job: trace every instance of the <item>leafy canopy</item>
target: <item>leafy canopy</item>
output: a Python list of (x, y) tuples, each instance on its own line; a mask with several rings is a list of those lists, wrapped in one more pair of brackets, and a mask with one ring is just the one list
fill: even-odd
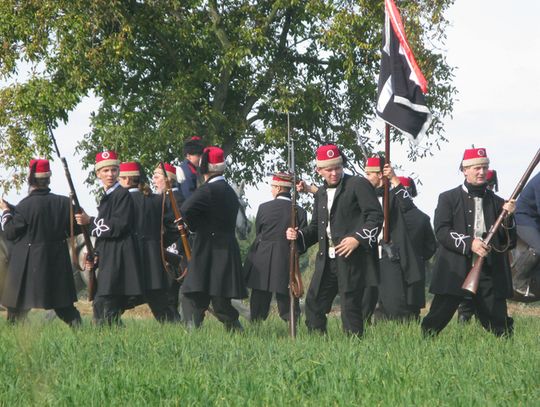
[[(79, 149), (84, 155), (83, 166), (92, 168), (94, 154), (104, 148), (116, 149), (124, 161), (137, 160), (150, 169), (160, 160), (178, 162), (182, 160), (182, 143), (193, 135), (202, 136), (205, 143), (221, 145), (232, 159), (231, 176), (255, 182), (276, 165), (276, 158), (286, 157), (287, 122), (285, 112), (290, 112), (299, 169), (309, 170), (315, 145), (328, 141), (340, 144), (352, 160), (359, 162), (364, 158), (356, 136), (370, 132), (374, 114), (384, 8), (382, 0), (90, 0), (5, 0), (0, 3), (0, 73), (5, 84), (0, 91), (0, 162), (4, 167), (22, 169), (33, 155), (51, 155), (51, 145), (46, 131), (47, 125), (55, 126), (88, 95), (95, 95), (101, 104), (91, 118), (91, 132), (80, 138)], [(437, 47), (444, 44), (446, 23), (443, 13), (454, 0), (397, 1), (416, 57), (429, 83), (428, 102), (436, 118), (420, 156), (443, 141), (441, 118), (451, 113), (455, 89), (451, 84), (452, 70)], [(0, 178), (3, 187), (21, 184), (22, 178)]]

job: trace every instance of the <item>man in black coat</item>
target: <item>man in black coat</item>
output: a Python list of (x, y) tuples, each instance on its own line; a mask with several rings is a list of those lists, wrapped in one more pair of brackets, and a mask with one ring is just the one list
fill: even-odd
[(77, 299), (71, 263), (66, 240), (69, 236), (71, 223), (70, 208), (71, 203), (68, 197), (51, 194), (49, 187), (51, 173), (48, 160), (31, 160), (29, 181), (30, 193), (13, 209), (4, 201), (0, 200), (0, 208), (2, 212), (2, 228), (7, 239), (13, 242), (6, 280), (2, 296), (2, 304), (8, 308), (8, 321), (13, 322), (23, 319), (31, 308), (54, 309), (58, 317), (71, 326), (78, 326), (81, 322), (80, 314), (73, 304)]
[[(474, 304), (471, 295), (466, 295), (463, 300), (460, 304), (458, 308), (458, 322), (462, 323), (466, 323), (470, 321), (475, 312)], [(487, 188), (495, 192), (498, 192), (498, 179), (497, 175), (496, 170), (488, 170), (486, 176)], [(516, 216), (516, 223), (518, 226), (519, 231), (519, 226), (517, 220), (517, 214)]]
[(97, 154), (95, 167), (96, 175), (103, 185), (104, 193), (99, 205), (97, 217), (89, 217), (85, 212), (75, 215), (78, 224), (89, 224), (93, 226), (91, 234), (96, 237), (96, 250), (98, 254), (99, 268), (96, 296), (93, 303), (94, 319), (97, 324), (121, 325), (120, 315), (127, 306), (133, 303), (140, 303), (144, 290), (144, 280), (140, 269), (134, 225), (135, 221), (135, 212), (132, 198), (127, 190), (121, 187), (117, 179), (119, 171), (119, 161), (117, 155), (114, 151), (106, 151)]
[(205, 313), (211, 302), (214, 315), (223, 323), (228, 330), (243, 330), (238, 318), (239, 313), (231, 304), (231, 299), (247, 298), (247, 291), (243, 277), (240, 251), (235, 234), (235, 226), (239, 205), (236, 194), (223, 177), (226, 166), (223, 150), (217, 147), (206, 147), (202, 155), (200, 168), (206, 182), (192, 193), (181, 207), (182, 214), (190, 230), (195, 233), (192, 249), (192, 257), (181, 290), (184, 296), (182, 300), (184, 318), (188, 325), (198, 327), (203, 323)]
[(508, 216), (491, 241), (493, 247), (487, 246), (482, 239), (496, 220), (503, 208), (510, 214), (514, 212), (516, 204), (512, 201), (506, 202), (487, 188), (486, 178), (489, 162), (485, 148), (466, 149), (461, 166), (465, 179), (463, 184), (440, 195), (434, 218), (435, 231), (439, 246), (434, 267), (430, 290), (435, 295), (429, 312), (422, 322), (422, 330), (425, 336), (436, 335), (448, 324), (463, 298), (465, 293), (461, 286), (477, 257), (485, 257), (480, 276), (478, 291), (472, 297), (476, 312), (476, 316), (484, 328), (499, 336), (513, 334), (513, 320), (508, 316), (506, 299), (512, 296), (511, 274), (506, 251), (515, 246), (516, 234), (512, 216)]
[(178, 311), (169, 307), (167, 293), (169, 286), (164, 262), (162, 257), (164, 249), (162, 245), (162, 233), (165, 229), (164, 222), (168, 221), (162, 217), (162, 200), (160, 196), (153, 194), (149, 187), (144, 181), (144, 175), (139, 164), (135, 162), (120, 163), (119, 178), (120, 185), (130, 192), (134, 204), (135, 216), (134, 230), (137, 240), (137, 246), (141, 270), (144, 276), (144, 299), (148, 304), (157, 322), (180, 322)]
[[(274, 199), (259, 206), (256, 217), (256, 237), (248, 253), (244, 267), (248, 289), (251, 288), (250, 305), (251, 321), (257, 321), (264, 320), (268, 317), (272, 296), (275, 292), (280, 318), (289, 322), (290, 316), (289, 274), (290, 243), (285, 236), (286, 229), (291, 225), (291, 213), (292, 209), (291, 198), (292, 178), (289, 174), (281, 173), (275, 173), (270, 183), (272, 195)], [(296, 205), (297, 226), (304, 229), (307, 225), (307, 215), (305, 210)], [(297, 318), (300, 313), (300, 307), (297, 299), (295, 306), (295, 314)]]
[[(166, 247), (165, 256), (167, 264), (167, 275), (168, 287), (167, 291), (168, 305), (171, 311), (181, 317), (179, 303), (181, 282), (180, 278), (186, 265), (184, 251), (182, 241), (178, 234), (176, 227), (173, 230), (166, 228), (166, 235), (176, 232), (176, 241)], [(172, 211), (172, 206), (168, 196), (166, 194), (166, 178), (160, 163), (155, 169), (152, 178), (152, 182), (157, 194), (161, 196), (162, 213), (162, 217), (169, 220), (164, 222), (166, 227), (170, 225), (170, 220), (174, 221), (175, 217)], [(177, 207), (180, 208), (185, 199), (177, 181), (177, 172), (176, 167), (168, 163), (164, 163), (165, 171), (170, 184)]]
[(382, 233), (379, 237), (381, 240), (379, 250), (380, 264), (380, 281), (378, 287), (367, 287), (364, 300), (364, 317), (368, 321), (376, 303), (375, 319), (409, 320), (418, 318), (421, 310), (425, 305), (425, 268), (423, 262), (415, 250), (404, 215), (416, 208), (410, 194), (396, 174), (390, 164), (383, 165), (383, 161), (378, 157), (370, 157), (367, 161), (364, 169), (368, 180), (375, 187), (377, 195), (382, 207), (384, 194), (384, 177), (390, 181), (389, 202), (389, 242), (382, 242)]
[(341, 317), (344, 331), (350, 334), (363, 335), (362, 297), (365, 286), (377, 285), (378, 273), (377, 248), (377, 237), (382, 225), (383, 216), (372, 185), (364, 178), (343, 174), (344, 161), (340, 150), (334, 145), (323, 145), (316, 150), (317, 173), (325, 180), (324, 184), (315, 194), (314, 210), (312, 219), (309, 225), (298, 232), (290, 227), (286, 232), (288, 240), (296, 240), (305, 248), (318, 242), (319, 247), (314, 274), (306, 298), (306, 324), (309, 330), (325, 333), (327, 328), (327, 317), (335, 297), (339, 292), (341, 303)]

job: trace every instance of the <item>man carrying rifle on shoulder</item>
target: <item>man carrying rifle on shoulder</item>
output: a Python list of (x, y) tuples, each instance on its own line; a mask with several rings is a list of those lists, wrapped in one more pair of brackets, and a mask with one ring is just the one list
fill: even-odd
[[(168, 287), (167, 291), (168, 305), (170, 311), (177, 314), (180, 319), (179, 303), (181, 282), (180, 277), (186, 264), (181, 238), (177, 237), (176, 242), (166, 247), (164, 255), (166, 260)], [(166, 182), (165, 173), (170, 184), (177, 208), (181, 206), (185, 200), (185, 198), (177, 182), (177, 172), (176, 167), (168, 163), (164, 163), (162, 168), (161, 163), (154, 170), (152, 178), (152, 182), (157, 194), (161, 195), (162, 203), (162, 208), (164, 220), (167, 226), (171, 223), (167, 220), (174, 220), (171, 203), (166, 195)], [(175, 226), (173, 231), (179, 234)], [(168, 228), (167, 235), (171, 232)], [(163, 167), (166, 170), (164, 175)]]
[[(265, 320), (268, 316), (272, 297), (275, 292), (280, 318), (286, 321), (290, 320), (289, 269), (289, 261), (290, 253), (289, 242), (286, 238), (285, 231), (291, 224), (291, 191), (293, 184), (291, 175), (286, 173), (274, 173), (270, 182), (272, 195), (274, 199), (259, 206), (256, 217), (256, 237), (249, 251), (244, 267), (247, 285), (251, 289), (250, 304), (251, 322)], [(305, 228), (307, 224), (307, 215), (305, 210), (296, 205), (297, 221), (299, 228)], [(298, 299), (296, 299), (295, 308), (295, 321), (298, 321), (300, 310)]]
[(318, 148), (316, 154), (317, 173), (324, 179), (324, 184), (315, 194), (314, 210), (310, 224), (305, 228), (298, 230), (288, 227), (286, 235), (289, 240), (296, 240), (306, 248), (318, 242), (319, 246), (314, 274), (306, 298), (306, 325), (310, 331), (326, 333), (327, 327), (327, 315), (330, 311), (334, 299), (339, 293), (341, 302), (341, 317), (344, 331), (349, 334), (361, 336), (363, 332), (363, 320), (362, 303), (364, 287), (377, 285), (378, 276), (377, 239), (383, 220), (383, 214), (372, 185), (364, 178), (343, 174), (344, 158), (337, 146), (330, 144)]
[[(508, 316), (506, 299), (512, 297), (512, 283), (507, 251), (515, 245), (516, 235), (512, 214), (516, 208), (513, 200), (506, 202), (489, 189), (486, 179), (489, 163), (485, 148), (474, 148), (465, 150), (460, 169), (464, 175), (465, 179), (463, 184), (440, 195), (434, 218), (435, 233), (440, 244), (436, 257), (430, 289), (431, 293), (435, 294), (430, 310), (422, 322), (422, 331), (425, 336), (433, 336), (442, 331), (452, 318), (466, 292), (461, 288), (467, 274), (478, 257), (484, 257), (477, 293), (472, 296), (477, 318), (485, 329), (498, 336), (511, 335), (513, 331), (513, 319)], [(490, 247), (484, 243), (483, 238), (497, 219), (503, 208), (510, 214), (490, 241), (494, 244)]]
[(226, 166), (223, 150), (217, 147), (206, 147), (201, 158), (200, 169), (206, 182), (195, 190), (182, 206), (180, 210), (188, 227), (194, 235), (191, 258), (181, 291), (184, 296), (182, 300), (183, 316), (189, 327), (201, 327), (207, 309), (212, 302), (213, 314), (224, 324), (227, 330), (242, 331), (243, 329), (238, 319), (240, 313), (231, 305), (231, 299), (242, 299), (248, 297), (243, 277), (240, 251), (235, 234), (235, 227), (239, 204), (236, 194), (223, 176)]
[(93, 302), (94, 317), (96, 324), (121, 325), (120, 315), (130, 303), (140, 302), (136, 297), (142, 297), (144, 291), (142, 274), (140, 268), (134, 227), (135, 223), (135, 212), (133, 200), (128, 190), (121, 187), (118, 181), (119, 169), (119, 162), (117, 154), (113, 151), (105, 151), (96, 155), (95, 169), (97, 178), (101, 181), (104, 193), (99, 205), (97, 217), (91, 217), (84, 212), (75, 216), (78, 224), (83, 225), (89, 224), (92, 230), (91, 234), (96, 237), (96, 248), (99, 258), (99, 270), (96, 297)]
[(1, 224), (7, 239), (14, 242), (11, 254), (4, 288), (1, 299), (2, 304), (8, 309), (8, 321), (14, 323), (24, 319), (31, 308), (54, 309), (58, 317), (69, 325), (75, 327), (81, 325), (81, 317), (74, 305), (77, 299), (71, 263), (66, 240), (69, 236), (72, 222), (70, 207), (71, 203), (69, 198), (51, 193), (49, 187), (51, 174), (48, 160), (38, 159), (30, 161), (30, 171), (28, 182), (30, 190), (29, 195), (13, 208), (5, 200), (0, 200)]

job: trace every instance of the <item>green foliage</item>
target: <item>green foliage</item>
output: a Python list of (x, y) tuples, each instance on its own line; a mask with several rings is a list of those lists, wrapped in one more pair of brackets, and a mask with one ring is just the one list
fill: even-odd
[[(91, 118), (92, 130), (78, 146), (84, 154), (84, 168), (91, 167), (95, 153), (103, 148), (117, 149), (123, 160), (137, 160), (150, 169), (159, 160), (179, 162), (183, 140), (194, 135), (202, 135), (206, 144), (220, 144), (232, 158), (231, 177), (256, 182), (275, 164), (275, 156), (285, 158), (286, 134), (285, 111), (289, 111), (297, 143), (297, 163), (302, 170), (309, 169), (314, 145), (327, 141), (338, 142), (355, 161), (363, 158), (356, 134), (369, 131), (374, 109), (384, 9), (382, 0), (239, 0), (220, 2), (213, 0), (150, 0), (146, 1), (74, 0), (6, 0), (0, 3), (0, 73), (8, 83), (0, 91), (0, 163), (9, 168), (23, 168), (31, 155), (49, 153), (50, 145), (45, 133), (46, 123), (56, 126), (85, 97), (92, 94), (100, 100), (100, 108)], [(451, 83), (452, 70), (437, 47), (444, 43), (446, 23), (444, 13), (454, 0), (399, 1), (399, 3), (416, 56), (430, 84), (429, 103), (436, 117), (427, 145), (435, 148), (443, 140), (441, 119), (451, 113), (455, 90)], [(0, 178), (5, 185), (19, 184), (21, 179), (10, 176)], [(28, 68), (27, 79), (18, 75), (20, 67)], [(264, 161), (268, 151), (276, 154), (271, 161)]]
[(0, 322), (0, 404), (12, 406), (104, 405), (261, 406), (275, 405), (326, 406), (376, 405), (381, 406), (411, 405), (420, 406), (446, 405), (467, 406), (535, 406), (540, 396), (540, 378), (538, 344), (539, 318), (517, 317), (515, 338), (499, 339), (486, 332), (477, 323), (461, 327), (454, 321), (438, 338), (422, 340), (417, 324), (382, 323), (368, 328), (364, 339), (345, 336), (341, 331), (339, 317), (330, 317), (329, 336), (309, 335), (302, 323), (295, 342), (289, 338), (286, 324), (275, 317), (259, 325), (247, 325), (244, 334), (227, 334), (220, 323), (209, 317), (200, 331), (188, 332), (182, 326), (158, 325), (156, 321), (126, 319), (126, 327), (122, 329), (95, 329), (86, 320), (83, 329), (73, 332), (59, 320), (49, 323), (36, 315), (30, 324), (9, 328), (4, 320)]

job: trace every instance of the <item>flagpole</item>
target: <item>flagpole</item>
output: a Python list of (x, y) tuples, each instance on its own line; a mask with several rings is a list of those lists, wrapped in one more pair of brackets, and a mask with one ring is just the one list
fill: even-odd
[[(390, 182), (388, 178), (384, 176), (384, 196), (383, 200), (384, 218), (383, 241), (387, 243), (389, 242), (389, 213), (390, 209), (389, 204), (389, 188)], [(390, 163), (390, 125), (387, 123), (385, 123), (385, 165)]]

